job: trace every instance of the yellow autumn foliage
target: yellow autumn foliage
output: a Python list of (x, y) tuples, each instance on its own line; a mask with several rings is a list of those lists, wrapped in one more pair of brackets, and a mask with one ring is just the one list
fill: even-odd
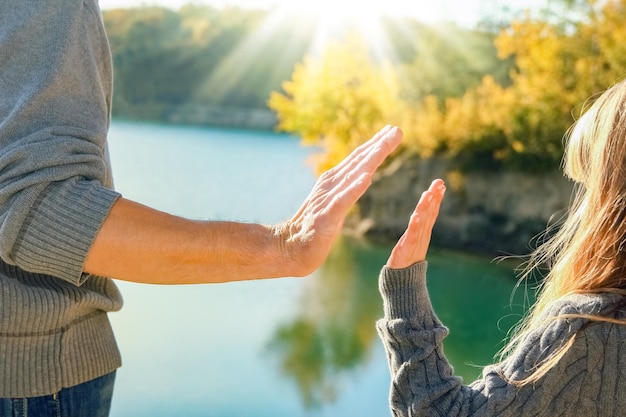
[(283, 84), (283, 92), (273, 92), (267, 104), (278, 114), (279, 129), (298, 134), (306, 144), (322, 146), (325, 151), (318, 162), (317, 167), (318, 171), (323, 171), (335, 165), (353, 149), (371, 137), (374, 132), (397, 119), (397, 82), (394, 74), (388, 64), (374, 65), (366, 44), (359, 36), (352, 36), (342, 43), (331, 43), (320, 57), (309, 56), (296, 67), (291, 80)]

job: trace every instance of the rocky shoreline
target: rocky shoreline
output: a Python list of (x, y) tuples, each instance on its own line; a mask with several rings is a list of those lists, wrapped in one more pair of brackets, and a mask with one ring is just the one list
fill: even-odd
[(547, 227), (564, 215), (572, 195), (573, 183), (565, 178), (559, 170), (535, 175), (525, 173), (477, 171), (460, 174), (454, 167), (454, 161), (440, 159), (398, 158), (377, 174), (368, 192), (361, 198), (357, 209), (346, 222), (346, 234), (386, 241), (395, 240), (401, 235), (421, 193), (434, 178), (443, 178), (447, 184), (447, 190), (433, 234), (432, 244), (441, 247), (494, 255), (526, 255), (537, 245), (537, 240)]

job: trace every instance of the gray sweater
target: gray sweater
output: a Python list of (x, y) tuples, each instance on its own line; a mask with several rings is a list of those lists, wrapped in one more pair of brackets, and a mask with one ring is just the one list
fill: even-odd
[(122, 298), (112, 280), (83, 274), (83, 264), (92, 242), (118, 195), (112, 188), (112, 179), (106, 147), (106, 137), (109, 123), (112, 82), (111, 59), (97, 0), (27, 0), (29, 1), (0, 1), (0, 397), (19, 397), (45, 395), (105, 374), (120, 366), (120, 357), (106, 313), (121, 308)]
[[(448, 333), (433, 311), (426, 287), (426, 263), (422, 262), (402, 270), (383, 269), (380, 278), (380, 289), (384, 299), (384, 318), (378, 322), (378, 330), (387, 351), (392, 381), (390, 397), (393, 416), (578, 416), (623, 416), (626, 412), (626, 358), (626, 326), (606, 323), (590, 323), (581, 319), (549, 319), (562, 314), (595, 314), (609, 310), (622, 300), (620, 296), (605, 294), (568, 296), (553, 303), (545, 315), (545, 324), (529, 335), (519, 350), (502, 364), (485, 367), (482, 378), (469, 385), (464, 385), (459, 377), (454, 376), (453, 369), (445, 357), (442, 342)], [(501, 375), (518, 380), (526, 377), (536, 364), (552, 352), (576, 332), (575, 342), (556, 366), (537, 382), (518, 388), (510, 384)], [(624, 317), (624, 312), (618, 312), (618, 317)]]

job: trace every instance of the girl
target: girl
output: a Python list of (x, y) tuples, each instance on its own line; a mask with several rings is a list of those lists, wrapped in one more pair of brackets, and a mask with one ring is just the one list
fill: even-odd
[(390, 402), (394, 416), (621, 416), (626, 412), (626, 248), (626, 80), (604, 93), (576, 124), (571, 132), (564, 159), (565, 174), (576, 182), (579, 188), (566, 220), (555, 235), (532, 255), (528, 270), (544, 264), (550, 267), (537, 301), (506, 348), (500, 361), (484, 369), (482, 378), (465, 386), (444, 356), (442, 341), (448, 333), (432, 309), (425, 283), (427, 265), (425, 258), (432, 230), (445, 190), (442, 180), (435, 180), (420, 199), (406, 231), (394, 248), (380, 276), (380, 288), (384, 301), (384, 318), (378, 322), (378, 329), (387, 351), (392, 380)]

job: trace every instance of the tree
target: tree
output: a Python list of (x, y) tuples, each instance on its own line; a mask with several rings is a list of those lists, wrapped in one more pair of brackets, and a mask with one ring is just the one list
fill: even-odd
[(585, 109), (584, 103), (588, 98), (601, 92), (626, 75), (626, 0), (601, 2), (589, 0), (582, 4), (576, 0), (576, 11), (587, 13), (574, 21), (569, 14), (559, 21), (555, 13), (545, 12), (538, 17), (527, 14), (522, 19), (513, 21), (501, 31), (495, 42), (500, 58), (514, 60), (515, 64), (510, 73), (511, 85), (497, 83), (493, 77), (485, 76), (479, 86), (470, 89), (460, 97), (448, 97), (437, 107), (430, 96), (412, 108), (420, 115), (413, 117), (409, 149), (424, 155), (440, 152), (459, 159), (466, 168), (485, 168), (522, 170), (536, 172), (557, 167), (562, 157), (564, 136), (573, 122)]
[(306, 144), (322, 146), (326, 152), (318, 159), (317, 169), (323, 171), (336, 164), (352, 149), (370, 137), (372, 133), (387, 124), (397, 120), (398, 88), (394, 73), (387, 64), (375, 65), (363, 38), (355, 34), (346, 36), (344, 42), (332, 42), (320, 57), (307, 56), (304, 61), (296, 66), (290, 81), (283, 83), (283, 92), (272, 92), (268, 104), (278, 115), (279, 129), (299, 135)]

